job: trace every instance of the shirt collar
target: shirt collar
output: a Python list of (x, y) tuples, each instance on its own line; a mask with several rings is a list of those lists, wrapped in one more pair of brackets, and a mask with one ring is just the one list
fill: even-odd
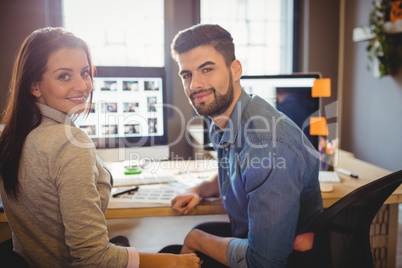
[(58, 123), (63, 124), (69, 125), (75, 127), (75, 125), (71, 118), (67, 116), (67, 114), (51, 107), (47, 105), (39, 103), (37, 103), (37, 105), (41, 112), (43, 116), (48, 118)]
[[(235, 142), (240, 128), (242, 115), (251, 99), (250, 95), (249, 95), (243, 90), (237, 102), (230, 118), (226, 127), (223, 131), (212, 121), (210, 131), (210, 136), (214, 137), (219, 136), (219, 139), (216, 138), (211, 140), (213, 143), (222, 145), (223, 144), (234, 144)], [(221, 135), (216, 135), (219, 133)]]

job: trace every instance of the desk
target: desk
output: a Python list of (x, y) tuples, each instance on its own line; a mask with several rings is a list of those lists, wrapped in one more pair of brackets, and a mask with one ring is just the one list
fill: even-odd
[[(398, 204), (402, 202), (402, 185), (388, 198), (379, 214), (373, 221), (371, 239), (374, 255), (376, 262), (386, 262), (388, 265), (380, 267), (395, 267), (398, 224)], [(361, 186), (367, 183), (390, 173), (389, 171), (355, 158), (352, 154), (340, 150), (338, 154), (338, 167), (343, 168), (359, 175), (359, 179), (355, 179), (345, 175), (340, 174), (342, 182), (338, 184), (333, 184), (334, 188), (333, 192), (327, 193), (322, 193), (324, 208), (328, 207), (347, 194)], [(164, 205), (145, 205), (141, 207), (131, 208), (118, 208), (108, 209), (105, 216), (109, 219), (142, 217), (175, 216), (179, 215), (168, 206)], [(199, 206), (192, 211), (189, 215), (201, 215), (224, 214), (225, 211), (220, 200), (211, 201), (203, 200)], [(203, 168), (205, 161), (184, 161), (182, 162), (175, 162), (174, 169), (183, 171), (184, 166), (190, 169), (199, 168)], [(7, 220), (4, 213), (0, 213), (0, 234), (7, 226)], [(167, 164), (168, 168), (172, 168), (172, 164)]]
[[(338, 184), (334, 182), (334, 191), (327, 193), (322, 193), (324, 208), (327, 208), (344, 196), (361, 186), (390, 173), (389, 171), (363, 161), (355, 158), (352, 154), (340, 150), (338, 156), (338, 166), (350, 171), (359, 175), (359, 179), (355, 179), (343, 174), (338, 174), (341, 178), (342, 182)], [(108, 209), (106, 213), (106, 218), (121, 218), (144, 217), (167, 216), (175, 216), (179, 215), (168, 206), (150, 205), (134, 208), (118, 208)], [(223, 214), (225, 211), (220, 200), (212, 201), (208, 201), (204, 200), (195, 210), (190, 213), (190, 215), (200, 215)], [(388, 198), (385, 204), (395, 204), (402, 203), (402, 185)], [(188, 168), (193, 171), (197, 163), (203, 163), (202, 159), (201, 161), (191, 161)], [(179, 161), (175, 166), (175, 170), (183, 170), (183, 165)], [(198, 168), (203, 165), (204, 164), (198, 164)]]
[[(346, 170), (351, 171), (358, 174), (359, 178), (355, 179), (343, 174), (339, 174), (342, 182), (338, 184), (334, 183), (334, 191), (327, 193), (322, 193), (323, 201), (325, 209), (330, 206), (344, 196), (359, 187), (384, 176), (391, 173), (390, 171), (384, 169), (368, 163), (364, 161), (354, 158), (354, 156), (345, 151), (339, 150), (338, 161), (339, 161), (337, 167), (340, 167)], [(395, 204), (402, 203), (402, 186), (395, 190), (393, 194), (386, 200), (385, 204)]]
[[(322, 193), (324, 208), (328, 207), (347, 194), (361, 186), (371, 181), (391, 173), (389, 171), (355, 158), (354, 158), (352, 154), (340, 150), (338, 157), (339, 162), (338, 166), (355, 173), (359, 175), (359, 179), (355, 179), (345, 175), (339, 174), (342, 180), (342, 182), (338, 184), (333, 184), (334, 190), (328, 193)], [(141, 207), (131, 208), (118, 208), (108, 209), (106, 213), (106, 218), (112, 218), (110, 219), (121, 218), (146, 217), (165, 216), (174, 216), (178, 215), (169, 206), (153, 205), (145, 205)], [(200, 215), (223, 214), (225, 211), (220, 200), (214, 201), (204, 201), (189, 215)], [(402, 203), (402, 185), (388, 198), (385, 204), (395, 204)], [(189, 166), (186, 168), (194, 169), (194, 166), (202, 167), (202, 160), (200, 161), (189, 161)], [(174, 166), (174, 170), (182, 170), (187, 163), (179, 161)], [(0, 213), (0, 222), (8, 222), (4, 213)]]
[[(107, 219), (120, 219), (125, 218), (148, 217), (176, 216), (181, 216), (176, 212), (169, 206), (147, 206), (149, 207), (131, 208), (108, 209), (105, 215)], [(214, 201), (201, 201), (201, 203), (189, 213), (186, 215), (206, 215), (225, 214), (226, 212), (220, 200)]]

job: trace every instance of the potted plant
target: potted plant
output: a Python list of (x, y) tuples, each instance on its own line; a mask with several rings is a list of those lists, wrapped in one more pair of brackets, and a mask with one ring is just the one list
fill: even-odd
[(373, 9), (370, 13), (369, 18), (369, 29), (373, 36), (366, 48), (369, 53), (369, 60), (373, 61), (377, 61), (378, 65), (374, 68), (378, 68), (379, 76), (383, 77), (387, 75), (395, 75), (401, 66), (401, 47), (402, 41), (400, 33), (390, 33), (388, 29), (392, 27), (392, 23), (402, 18), (402, 1), (379, 0), (373, 2)]

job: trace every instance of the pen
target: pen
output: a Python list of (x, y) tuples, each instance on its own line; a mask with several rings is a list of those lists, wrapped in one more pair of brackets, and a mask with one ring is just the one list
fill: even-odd
[(343, 174), (348, 175), (352, 177), (357, 179), (358, 177), (358, 175), (356, 174), (341, 168), (337, 168), (336, 171)]
[(112, 195), (112, 197), (116, 197), (123, 194), (137, 191), (139, 188), (137, 185), (136, 187), (132, 188), (116, 193)]

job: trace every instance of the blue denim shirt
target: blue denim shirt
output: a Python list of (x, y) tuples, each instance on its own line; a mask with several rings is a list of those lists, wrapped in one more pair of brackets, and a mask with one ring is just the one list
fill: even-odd
[(297, 125), (258, 96), (251, 97), (243, 91), (237, 104), (224, 131), (220, 130), (213, 122), (210, 127), (210, 137), (218, 154), (220, 195), (231, 222), (233, 236), (237, 237), (231, 241), (227, 250), (227, 258), (231, 267), (286, 267), (288, 255), (292, 252), (295, 236), (303, 231), (307, 226), (323, 209), (322, 199), (318, 179), (319, 162), (317, 150), (313, 147)]

